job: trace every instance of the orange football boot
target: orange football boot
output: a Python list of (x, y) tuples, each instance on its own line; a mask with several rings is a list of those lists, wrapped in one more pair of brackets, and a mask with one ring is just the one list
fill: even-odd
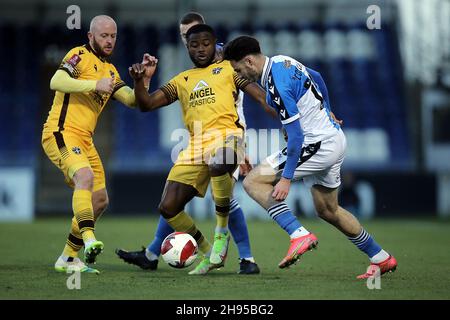
[(310, 233), (310, 234), (300, 237), (296, 238), (290, 240), (291, 244), (286, 256), (279, 264), (279, 268), (284, 268), (288, 267), (296, 262), (300, 257), (302, 255), (309, 250), (315, 249), (318, 244), (318, 239), (314, 234)]
[(366, 279), (375, 276), (375, 275), (379, 269), (379, 274), (382, 275), (385, 273), (390, 272), (394, 272), (396, 269), (398, 264), (397, 263), (396, 259), (391, 255), (385, 260), (380, 263), (371, 263), (369, 267), (367, 272), (361, 275), (357, 276), (357, 279)]

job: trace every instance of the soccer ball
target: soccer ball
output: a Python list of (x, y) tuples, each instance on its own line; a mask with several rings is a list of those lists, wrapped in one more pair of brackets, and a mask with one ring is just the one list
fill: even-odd
[(184, 268), (190, 266), (195, 260), (197, 256), (198, 251), (198, 247), (197, 243), (194, 238), (190, 235), (186, 233), (180, 232), (174, 232), (166, 237), (163, 242), (161, 248), (161, 254), (164, 261), (170, 266), (176, 268)]

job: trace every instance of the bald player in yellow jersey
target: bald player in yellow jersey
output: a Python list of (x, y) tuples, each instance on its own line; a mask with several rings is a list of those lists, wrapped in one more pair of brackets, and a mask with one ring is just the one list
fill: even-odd
[[(169, 173), (159, 208), (161, 214), (173, 229), (191, 234), (196, 240), (205, 257), (191, 274), (206, 274), (202, 270), (216, 268), (223, 266), (227, 253), (230, 234), (228, 227), (228, 218), (233, 185), (232, 174), (243, 158), (244, 148), (244, 129), (241, 125), (236, 106), (238, 91), (243, 90), (263, 105), (265, 101), (265, 92), (261, 87), (238, 77), (228, 61), (215, 60), (216, 40), (214, 31), (209, 25), (198, 24), (188, 29), (186, 37), (189, 54), (196, 67), (179, 74), (159, 89), (149, 95), (144, 86), (143, 78), (153, 74), (156, 68), (157, 59), (151, 56), (146, 65), (134, 64), (130, 69), (130, 74), (135, 81), (136, 99), (141, 111), (151, 111), (179, 100), (182, 108), (183, 120), (190, 133), (189, 146), (179, 154), (176, 162)], [(203, 197), (210, 182), (216, 210), (217, 223), (212, 247), (195, 225), (193, 220), (184, 210), (185, 205), (195, 196)]]
[[(114, 65), (106, 60), (113, 52), (116, 40), (117, 26), (113, 19), (107, 16), (102, 15), (92, 18), (88, 35), (89, 43), (72, 49), (65, 56), (59, 68), (51, 79), (50, 88), (56, 91), (53, 103), (42, 133), (42, 146), (49, 159), (63, 172), (66, 182), (74, 188), (72, 203), (74, 216), (72, 220), (71, 230), (62, 253), (55, 264), (55, 270), (63, 272), (70, 268), (84, 272), (99, 272), (86, 266), (78, 257), (78, 251), (84, 246), (84, 258), (87, 263), (95, 263), (96, 256), (101, 253), (104, 247), (103, 243), (95, 238), (94, 231), (95, 222), (105, 210), (108, 204), (108, 197), (106, 189), (104, 168), (93, 142), (93, 136), (98, 118), (109, 99), (113, 98), (130, 107), (136, 106), (134, 91), (124, 83)], [(149, 78), (145, 81), (148, 89)]]

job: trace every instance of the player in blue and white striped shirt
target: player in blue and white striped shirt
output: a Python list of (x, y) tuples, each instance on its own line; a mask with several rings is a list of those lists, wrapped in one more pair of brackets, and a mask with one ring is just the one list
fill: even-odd
[(284, 202), (289, 192), (291, 180), (302, 180), (311, 188), (315, 207), (319, 217), (333, 225), (343, 233), (362, 251), (368, 255), (371, 264), (367, 272), (357, 278), (365, 278), (395, 270), (397, 263), (395, 258), (382, 249), (362, 227), (356, 218), (338, 204), (338, 188), (340, 184), (340, 169), (343, 162), (346, 146), (345, 136), (339, 125), (330, 114), (330, 106), (327, 95), (325, 99), (321, 91), (326, 92), (326, 86), (321, 82), (322, 91), (315, 81), (322, 80), (317, 72), (313, 78), (309, 71), (314, 72), (291, 57), (280, 55), (270, 58), (262, 54), (257, 40), (247, 36), (242, 36), (233, 40), (226, 46), (224, 54), (239, 75), (251, 81), (260, 81), (267, 91), (266, 102), (276, 110), (288, 136), (287, 148), (270, 156), (261, 164), (250, 172), (244, 181), (245, 190), (256, 201), (267, 210), (272, 219), (290, 235), (291, 244), (286, 256), (279, 264), (279, 268), (285, 268), (296, 262), (303, 253), (317, 246), (319, 240), (303, 226)]

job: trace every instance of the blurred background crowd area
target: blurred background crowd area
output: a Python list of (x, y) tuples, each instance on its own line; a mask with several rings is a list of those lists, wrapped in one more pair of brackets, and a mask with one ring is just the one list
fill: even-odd
[[(2, 113), (0, 120), (0, 178), (10, 175), (17, 177), (19, 170), (29, 177), (33, 211), (45, 213), (66, 210), (70, 189), (62, 187), (62, 176), (46, 157), (40, 146), (40, 133), (53, 99), (53, 93), (49, 88), (49, 81), (66, 52), (75, 46), (87, 43), (86, 35), (91, 18), (99, 14), (109, 14), (118, 23), (118, 39), (112, 60), (126, 84), (133, 86), (126, 68), (139, 60), (146, 51), (159, 58), (158, 70), (151, 84), (152, 91), (178, 73), (192, 66), (179, 37), (178, 20), (184, 13), (194, 10), (204, 15), (206, 22), (215, 28), (219, 41), (224, 43), (241, 34), (254, 35), (260, 42), (264, 53), (269, 56), (280, 54), (289, 55), (321, 73), (328, 87), (332, 110), (343, 122), (348, 141), (348, 148), (344, 171), (350, 193), (342, 196), (350, 201), (365, 193), (372, 194), (372, 212), (388, 207), (387, 212), (411, 211), (424, 212), (450, 212), (450, 53), (450, 0), (386, 0), (382, 1), (350, 0), (247, 0), (210, 1), (204, 0), (140, 0), (80, 1), (34, 0), (17, 1), (3, 0), (0, 4), (0, 102)], [(176, 105), (150, 113), (141, 113), (111, 101), (100, 117), (94, 140), (104, 163), (111, 192), (118, 200), (112, 200), (112, 210), (120, 212), (141, 201), (136, 196), (125, 197), (127, 186), (139, 184), (158, 195), (172, 162), (170, 157), (172, 148), (177, 142), (170, 139), (174, 129), (183, 127), (180, 110)], [(248, 128), (255, 129), (280, 128), (279, 122), (270, 118), (250, 99), (244, 98), (244, 110)], [(66, 26), (67, 6), (77, 4), (81, 11), (81, 30), (69, 30)], [(0, 185), (4, 208), (8, 203), (8, 181)], [(379, 28), (371, 29), (368, 23), (379, 13)], [(362, 191), (354, 191), (358, 182), (368, 181)], [(155, 188), (147, 179), (160, 182)], [(135, 211), (142, 211), (142, 206), (136, 205)]]

